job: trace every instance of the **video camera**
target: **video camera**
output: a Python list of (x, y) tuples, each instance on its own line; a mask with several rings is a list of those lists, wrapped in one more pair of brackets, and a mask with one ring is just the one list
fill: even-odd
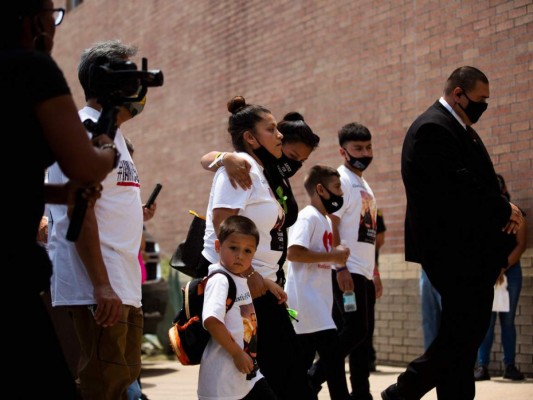
[(103, 106), (117, 106), (127, 102), (132, 102), (139, 101), (146, 95), (147, 87), (153, 87), (162, 86), (164, 81), (163, 74), (160, 70), (147, 70), (147, 58), (142, 58), (142, 69), (137, 71), (137, 65), (133, 62), (129, 61), (125, 61), (109, 63), (97, 63), (91, 66), (89, 73), (89, 89)]

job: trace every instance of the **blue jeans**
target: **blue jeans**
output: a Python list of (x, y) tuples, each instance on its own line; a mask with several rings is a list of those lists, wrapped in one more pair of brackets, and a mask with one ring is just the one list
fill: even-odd
[(138, 380), (135, 380), (128, 388), (127, 392), (128, 398), (128, 400), (138, 400), (141, 398), (142, 394), (140, 385)]
[(441, 316), (441, 296), (431, 283), (425, 271), (421, 268), (421, 274), (419, 283), (420, 287), (422, 323), (424, 342), (424, 348), (426, 351), (437, 335), (440, 326)]
[(505, 272), (507, 279), (510, 304), (509, 312), (492, 312), (489, 329), (478, 351), (478, 365), (488, 366), (490, 360), (491, 348), (493, 343), (495, 326), (498, 313), (500, 321), (503, 352), (503, 362), (505, 367), (515, 363), (516, 345), (516, 336), (515, 317), (522, 285), (522, 271), (520, 261)]

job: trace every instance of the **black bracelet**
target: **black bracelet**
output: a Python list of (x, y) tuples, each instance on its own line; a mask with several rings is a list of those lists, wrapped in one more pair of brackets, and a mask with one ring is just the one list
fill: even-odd
[(344, 271), (348, 269), (346, 266), (343, 266), (336, 269), (337, 274), (339, 272), (340, 272)]
[(108, 144), (104, 144), (98, 148), (100, 148), (102, 150), (109, 148), (113, 149), (115, 152), (115, 157), (113, 165), (113, 169), (116, 169), (120, 160), (121, 154), (114, 143), (106, 143)]

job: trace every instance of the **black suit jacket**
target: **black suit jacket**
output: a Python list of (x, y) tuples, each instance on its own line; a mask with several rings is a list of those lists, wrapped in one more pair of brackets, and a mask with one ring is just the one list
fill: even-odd
[(510, 217), (511, 208), (507, 200), (501, 195), (492, 162), (481, 140), (474, 141), (472, 137), (445, 107), (437, 101), (415, 120), (406, 133), (402, 149), (401, 170), (407, 198), (405, 226), (405, 244), (406, 260), (422, 264), (429, 274), (436, 269), (450, 270), (450, 276), (458, 276), (454, 271), (463, 276), (494, 282), (501, 269), (506, 266), (509, 252), (509, 237), (501, 231)]

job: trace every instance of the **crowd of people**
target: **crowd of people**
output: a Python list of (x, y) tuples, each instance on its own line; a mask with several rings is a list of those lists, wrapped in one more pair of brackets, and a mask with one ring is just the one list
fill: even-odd
[[(202, 322), (212, 338), (202, 357), (197, 394), (200, 399), (316, 400), (324, 382), (333, 400), (372, 400), (369, 378), (372, 366), (375, 303), (384, 292), (378, 268), (378, 253), (385, 229), (374, 193), (363, 174), (373, 160), (372, 133), (360, 122), (349, 122), (338, 129), (339, 168), (319, 164), (310, 167), (303, 180), (310, 203), (299, 211), (290, 180), (321, 142), (299, 112), (288, 112), (279, 123), (268, 107), (248, 103), (242, 95), (228, 100), (228, 129), (234, 152), (209, 151), (201, 160), (202, 167), (214, 173), (207, 209), (204, 245), (196, 276), (222, 269), (237, 283), (235, 306), (227, 311), (228, 279), (218, 273), (207, 282)], [(17, 398), (32, 399), (46, 394), (61, 399), (143, 399), (140, 383), (143, 322), (141, 289), (143, 224), (156, 214), (157, 202), (147, 208), (141, 201), (139, 176), (122, 125), (144, 111), (146, 91), (109, 107), (105, 94), (94, 88), (91, 71), (104, 63), (129, 62), (137, 53), (137, 47), (114, 40), (101, 41), (82, 51), (77, 73), (87, 104), (77, 111), (62, 71), (51, 56), (54, 35), (66, 12), (48, 0), (23, 0), (6, 4), (0, 47), (4, 115), (15, 116), (26, 135), (7, 135), (8, 148), (28, 148), (31, 162), (24, 172), (13, 170), (6, 184), (21, 196), (7, 216), (14, 242), (8, 249), (8, 263), (15, 263), (20, 254), (29, 255), (30, 282), (22, 290), (33, 320), (39, 328), (39, 346), (23, 347), (7, 376), (18, 382), (18, 373), (31, 356), (47, 363)], [(436, 321), (433, 331), (424, 328), (424, 353), (410, 363), (394, 384), (381, 393), (382, 400), (418, 400), (435, 387), (439, 399), (474, 399), (476, 380), (490, 379), (488, 367), (497, 313), (492, 311), (495, 284), (508, 283), (510, 311), (500, 314), (506, 379), (521, 380), (525, 378), (515, 365), (516, 334), (514, 321), (521, 285), (520, 257), (526, 246), (525, 213), (511, 201), (503, 176), (497, 175), (481, 138), (472, 128), (486, 109), (490, 94), (488, 78), (479, 69), (466, 65), (453, 71), (446, 81), (442, 97), (417, 118), (406, 132), (401, 157), (401, 172), (407, 198), (405, 225), (405, 259), (422, 265), (421, 289), (430, 288), (439, 311), (431, 314), (427, 292), (422, 292), (423, 317)], [(79, 344), (75, 356), (59, 341), (61, 327), (53, 324), (54, 310), (64, 312)], [(28, 316), (10, 309), (7, 315), (20, 327)], [(34, 342), (32, 329), (20, 332), (26, 343)], [(355, 304), (346, 308), (346, 297), (353, 292)], [(101, 118), (112, 121), (102, 133)], [(345, 373), (345, 358), (348, 362), (349, 383)], [(75, 369), (67, 360), (76, 359)]]

